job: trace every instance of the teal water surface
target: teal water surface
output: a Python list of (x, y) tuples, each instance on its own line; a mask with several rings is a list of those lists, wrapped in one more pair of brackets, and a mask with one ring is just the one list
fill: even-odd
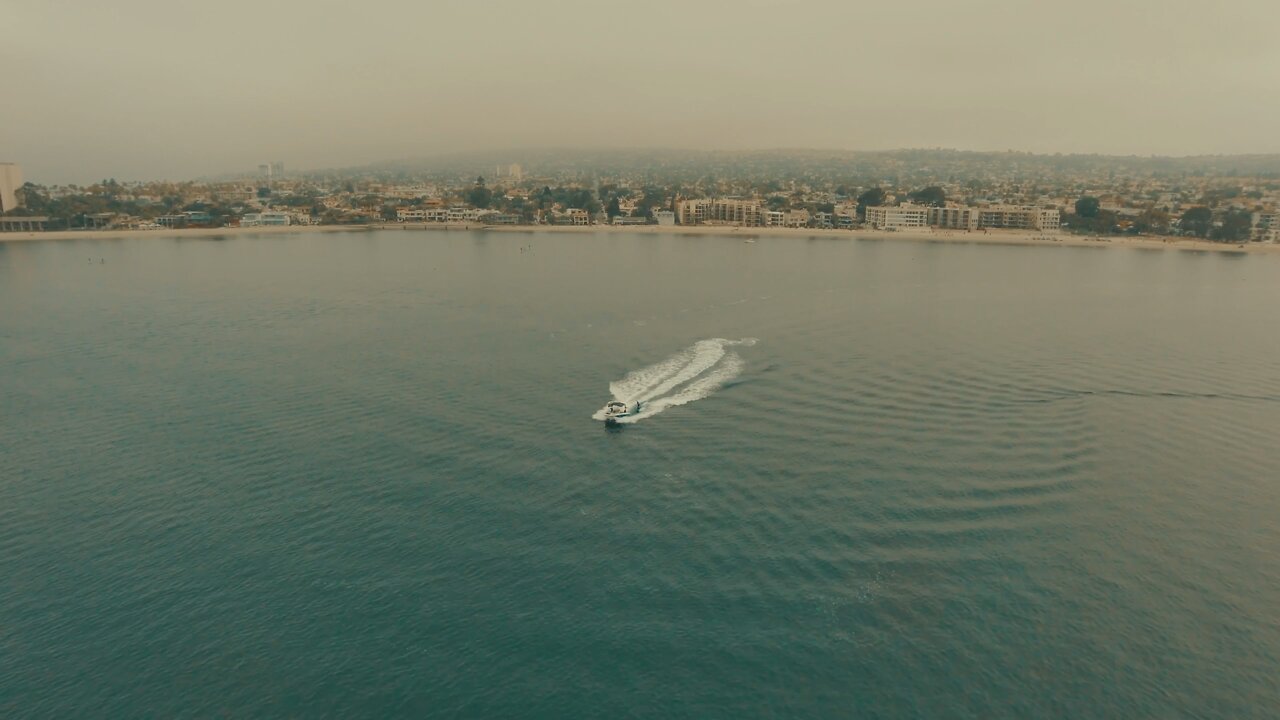
[[(0, 717), (26, 717), (1198, 717), (1276, 717), (1280, 701), (1280, 258), (1259, 255), (820, 239), (381, 231), (309, 235), (0, 244)], [(592, 417), (611, 396), (611, 386), (650, 397), (655, 413), (610, 431)]]

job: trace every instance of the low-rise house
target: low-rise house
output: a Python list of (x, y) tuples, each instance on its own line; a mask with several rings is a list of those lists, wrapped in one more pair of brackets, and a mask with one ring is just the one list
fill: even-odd
[(240, 220), (241, 227), (274, 226), (288, 226), (292, 223), (289, 213), (278, 211), (264, 211), (257, 213), (249, 213), (242, 216)]

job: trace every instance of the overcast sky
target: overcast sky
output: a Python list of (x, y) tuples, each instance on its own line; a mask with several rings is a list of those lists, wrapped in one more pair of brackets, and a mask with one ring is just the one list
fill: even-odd
[(1280, 0), (914, 0), (903, 2), (832, 0), (367, 0), (180, 0), (0, 0), (0, 161), (17, 161), (35, 183), (170, 178), (246, 170), (273, 159), (295, 168), (331, 167), (485, 147), (895, 148), (906, 147), (1153, 154), (1280, 152)]

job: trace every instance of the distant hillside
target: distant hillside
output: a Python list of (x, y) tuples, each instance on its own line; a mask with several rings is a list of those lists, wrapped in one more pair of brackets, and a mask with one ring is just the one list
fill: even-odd
[(431, 157), (383, 162), (366, 166), (330, 171), (324, 174), (360, 175), (364, 174), (422, 176), (449, 179), (492, 175), (497, 167), (519, 164), (527, 176), (660, 175), (667, 177), (739, 176), (799, 179), (840, 177), (894, 180), (928, 178), (961, 180), (972, 177), (1039, 177), (1110, 174), (1134, 177), (1192, 177), (1197, 176), (1280, 177), (1280, 154), (1188, 156), (1184, 157), (1083, 155), (1050, 155), (1015, 152), (983, 152), (937, 149), (909, 149), (886, 151), (858, 151), (791, 149), (752, 151), (712, 151), (665, 149), (621, 149), (599, 150), (565, 149), (514, 149), (446, 154)]

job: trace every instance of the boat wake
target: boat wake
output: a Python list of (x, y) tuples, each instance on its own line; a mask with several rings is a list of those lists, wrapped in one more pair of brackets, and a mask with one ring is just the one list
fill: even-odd
[[(707, 397), (740, 374), (745, 365), (741, 357), (730, 349), (735, 346), (750, 346), (756, 343), (755, 337), (736, 340), (713, 338), (699, 341), (693, 345), (658, 363), (630, 373), (622, 379), (610, 383), (610, 390), (614, 399), (630, 404), (639, 403), (639, 411), (633, 415), (617, 419), (619, 424), (630, 424), (658, 414), (671, 407), (682, 405)], [(605, 420), (603, 409), (592, 416), (597, 420)]]

